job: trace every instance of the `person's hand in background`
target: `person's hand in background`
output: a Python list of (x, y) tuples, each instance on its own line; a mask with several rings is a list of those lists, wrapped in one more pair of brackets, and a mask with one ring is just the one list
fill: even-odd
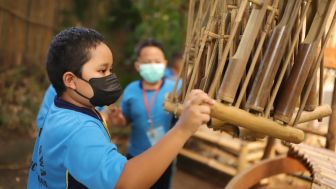
[(123, 126), (127, 125), (127, 121), (123, 114), (122, 113), (121, 109), (119, 109), (121, 108), (113, 105), (111, 106), (110, 106), (107, 113), (108, 113), (108, 119), (109, 123), (110, 123), (114, 126)]

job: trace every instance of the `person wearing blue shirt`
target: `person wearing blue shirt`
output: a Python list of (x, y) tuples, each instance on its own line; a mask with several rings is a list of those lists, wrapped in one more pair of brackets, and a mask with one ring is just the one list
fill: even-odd
[[(109, 118), (111, 120), (113, 125), (125, 125), (129, 122), (132, 128), (130, 134), (127, 154), (128, 160), (140, 154), (151, 147), (167, 133), (171, 127), (173, 115), (164, 110), (163, 105), (165, 98), (168, 93), (172, 92), (175, 84), (174, 80), (168, 79), (164, 77), (164, 71), (166, 70), (167, 62), (163, 46), (157, 41), (153, 39), (147, 39), (140, 43), (136, 50), (137, 60), (136, 58), (135, 67), (142, 79), (133, 82), (128, 85), (125, 90), (121, 102), (121, 110), (113, 110), (112, 116), (121, 118), (120, 122), (112, 120), (119, 120), (113, 117)], [(170, 187), (173, 166), (171, 164), (160, 178), (151, 188), (154, 189), (165, 189)]]
[[(37, 117), (37, 124), (38, 130), (42, 126), (48, 111), (54, 100), (57, 94), (54, 87), (51, 85), (49, 85), (44, 95), (42, 102), (40, 106)], [(105, 114), (109, 113), (105, 110), (107, 109), (103, 106), (101, 107), (97, 106), (96, 109), (106, 117), (109, 117)]]
[(172, 57), (171, 58), (169, 67), (166, 68), (164, 73), (164, 77), (167, 78), (174, 80), (176, 80), (181, 69), (182, 69), (182, 65), (183, 59), (182, 54), (178, 53), (173, 53)]
[(42, 120), (35, 144), (28, 179), (28, 189), (51, 188), (149, 188), (160, 176), (173, 160), (187, 140), (200, 126), (207, 123), (210, 119), (210, 108), (215, 102), (200, 90), (193, 90), (183, 106), (184, 110), (174, 127), (158, 143), (138, 156), (128, 160), (118, 152), (117, 147), (113, 144), (104, 118), (94, 107), (112, 105), (123, 93), (117, 75), (111, 72), (113, 60), (112, 53), (101, 34), (92, 29), (75, 27), (66, 29), (55, 36), (49, 47), (47, 58), (47, 71), (49, 79), (57, 94), (54, 100), (46, 110), (45, 116)]

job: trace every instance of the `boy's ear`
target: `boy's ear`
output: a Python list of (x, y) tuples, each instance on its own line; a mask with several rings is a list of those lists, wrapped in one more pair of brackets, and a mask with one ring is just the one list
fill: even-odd
[(137, 60), (134, 64), (134, 66), (137, 72), (139, 72), (140, 68), (140, 64)]
[(76, 88), (75, 82), (73, 81), (77, 78), (76, 77), (72, 72), (65, 72), (63, 75), (63, 82), (66, 88), (67, 87), (75, 90)]

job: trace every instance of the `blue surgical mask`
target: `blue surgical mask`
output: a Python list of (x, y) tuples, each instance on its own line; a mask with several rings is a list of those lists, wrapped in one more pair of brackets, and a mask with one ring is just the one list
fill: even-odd
[(144, 64), (140, 64), (140, 68), (139, 71), (142, 78), (146, 81), (150, 83), (154, 83), (158, 81), (163, 78), (165, 67), (166, 67), (164, 63), (146, 63)]

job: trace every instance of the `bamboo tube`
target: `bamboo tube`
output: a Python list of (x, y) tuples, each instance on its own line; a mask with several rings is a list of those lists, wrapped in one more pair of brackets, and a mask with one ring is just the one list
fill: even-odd
[[(198, 29), (199, 26), (197, 26), (201, 23), (200, 18), (202, 18), (202, 11), (204, 3), (204, 1), (200, 1), (200, 2), (196, 18), (195, 17), (195, 21), (192, 25), (192, 27), (190, 26), (192, 29), (191, 33), (189, 34), (190, 36), (186, 42), (186, 46), (183, 57), (182, 68), (180, 71), (179, 76), (175, 83), (175, 85), (173, 91), (173, 100), (177, 102), (177, 97), (176, 92), (178, 84), (180, 78), (183, 78), (182, 86), (181, 99), (182, 103), (186, 94), (187, 88), (188, 86), (186, 80), (187, 82), (188, 72), (188, 66), (190, 55), (191, 47), (191, 42), (195, 33), (196, 28)], [(191, 21), (192, 21), (193, 13), (192, 11), (188, 16), (188, 22)], [(195, 2), (193, 1), (191, 1), (189, 5), (189, 8), (192, 7), (196, 6), (194, 5), (190, 4)]]
[[(320, 63), (319, 61), (320, 68), (319, 66), (320, 71), (319, 76), (319, 84), (318, 97), (318, 101), (317, 103), (317, 99), (312, 103), (311, 96), (309, 96), (304, 110), (310, 111), (309, 110), (311, 109), (309, 108), (311, 104), (315, 103), (321, 106), (323, 102), (323, 90), (324, 72), (324, 59), (323, 57)], [(313, 92), (316, 91), (315, 94), (317, 94), (317, 90), (316, 86), (313, 85), (311, 92), (311, 93), (315, 93)], [(325, 32), (322, 37), (321, 44), (323, 44), (325, 40)], [(318, 120), (321, 121), (323, 120)], [(321, 48), (320, 50), (322, 50)]]
[[(225, 35), (226, 25), (226, 19), (227, 19), (229, 14), (228, 11), (227, 1), (225, 0), (223, 1), (224, 5), (222, 7), (223, 10), (221, 11), (223, 12), (221, 16), (223, 16), (220, 18), (222, 18), (220, 23), (220, 27), (219, 32), (220, 30), (220, 35)], [(219, 42), (218, 57), (218, 62), (221, 62), (221, 57), (222, 57), (224, 41), (224, 37), (222, 38), (221, 38)]]
[(268, 137), (267, 140), (266, 146), (263, 152), (262, 159), (262, 160), (267, 159), (271, 156), (273, 146), (275, 142), (275, 139), (272, 137)]
[(289, 1), (286, 7), (284, 15), (279, 24), (274, 28), (273, 32), (262, 61), (260, 65), (255, 79), (249, 96), (246, 104), (246, 108), (261, 112), (263, 111), (266, 105), (267, 99), (271, 91), (272, 85), (275, 78), (275, 75), (280, 65), (280, 62), (285, 51), (285, 46), (287, 45), (289, 36), (294, 24), (295, 19), (297, 16), (301, 1)]
[[(267, 118), (270, 113), (274, 101), (279, 89), (287, 67), (291, 58), (290, 54), (291, 55), (293, 53), (295, 45), (297, 42), (299, 38), (299, 34), (301, 30), (303, 23), (304, 22), (300, 22), (300, 24), (294, 35), (293, 43), (290, 49), (289, 55), (286, 58), (285, 62), (281, 71), (278, 77), (278, 81), (277, 81), (273, 90), (265, 112)], [(311, 2), (311, 0), (308, 0), (307, 4), (306, 4), (304, 9), (301, 15), (300, 20), (303, 20), (305, 17)]]
[[(199, 49), (197, 57), (194, 64), (192, 73), (191, 77), (189, 81), (189, 85), (186, 92), (186, 96), (188, 95), (194, 85), (195, 78), (198, 76), (196, 75), (198, 71), (199, 66), (201, 57), (202, 56), (206, 41), (206, 40), (208, 36), (209, 35), (205, 34), (202, 37), (201, 42), (200, 49)], [(216, 9), (217, 11), (217, 6), (218, 0), (215, 0), (214, 4), (213, 5), (213, 9), (211, 10), (210, 17), (209, 21), (206, 26), (205, 31), (209, 31), (208, 30), (213, 27), (212, 26), (214, 21), (214, 16)]]
[[(330, 6), (328, 0), (323, 0), (320, 4), (312, 25), (308, 34), (305, 40), (300, 46), (299, 52), (297, 57), (297, 61), (294, 65), (290, 75), (288, 79), (287, 79), (281, 92), (279, 98), (276, 108), (274, 118), (283, 122), (288, 123), (290, 120), (294, 112), (296, 103), (297, 103), (302, 92), (305, 83), (308, 77), (309, 72), (311, 72), (311, 76), (315, 78), (316, 73), (311, 71), (312, 66), (316, 55), (318, 44), (323, 34), (324, 30), (321, 31), (321, 28), (324, 28), (326, 23), (326, 18), (331, 10), (328, 6)], [(308, 96), (311, 89), (308, 89), (306, 95)], [(316, 94), (312, 97), (316, 99)], [(322, 16), (319, 14), (323, 14)], [(316, 78), (315, 81), (316, 84)]]
[(230, 104), (232, 104), (235, 98), (238, 88), (240, 82), (242, 78), (250, 55), (254, 44), (260, 29), (262, 25), (263, 19), (266, 14), (267, 9), (267, 5), (269, 5), (269, 1), (265, 0), (261, 9), (253, 9), (253, 10), (250, 16), (242, 38), (240, 42), (237, 50), (234, 56), (231, 58), (220, 87), (217, 98), (222, 100)]
[(205, 78), (203, 90), (205, 92), (207, 92), (210, 84), (212, 74), (210, 73), (213, 73), (215, 68), (216, 63), (215, 62), (215, 57), (217, 56), (218, 50), (218, 45), (219, 43), (217, 39), (214, 46), (213, 54), (212, 52), (209, 62), (209, 64), (208, 68), (205, 73)]
[(232, 43), (237, 30), (243, 14), (248, 2), (247, 0), (243, 0), (240, 5), (237, 16), (236, 15), (235, 22), (233, 28), (230, 33), (230, 36), (224, 50), (223, 56), (221, 57), (221, 61), (218, 66), (217, 69), (215, 76), (209, 91), (209, 96), (214, 96), (216, 88), (218, 85), (226, 62), (227, 56), (229, 52)]
[(241, 145), (240, 150), (240, 154), (238, 160), (238, 172), (240, 172), (245, 168), (246, 168), (248, 162), (247, 158), (248, 152), (248, 150), (246, 142), (243, 142)]
[[(319, 62), (320, 62), (324, 54), (323, 51), (331, 34), (331, 33), (336, 21), (335, 16), (336, 15), (334, 11), (333, 14), (333, 18), (332, 23), (330, 27), (326, 36), (326, 39), (323, 45), (322, 46), (322, 52), (321, 50), (317, 59), (317, 62)], [(300, 117), (306, 102), (308, 95), (305, 95), (303, 99), (302, 98), (302, 103), (299, 110), (294, 122), (294, 124), (298, 121)], [(313, 80), (314, 78), (312, 78), (306, 82), (308, 82), (307, 90), (309, 91), (313, 85)], [(317, 70), (318, 66), (318, 64), (317, 63), (311, 68), (314, 70), (313, 72), (314, 77), (316, 77)], [(336, 1), (335, 0), (331, 0), (329, 5), (333, 5)], [(332, 6), (328, 8), (328, 14), (326, 15), (329, 15), (331, 10), (332, 10)], [(325, 27), (325, 23), (324, 21), (323, 27)]]
[(261, 141), (263, 142), (259, 142), (259, 141), (257, 142), (249, 142), (247, 145), (247, 147), (249, 151), (253, 151), (262, 150), (264, 147), (265, 149), (265, 142)]
[(331, 116), (330, 117), (327, 136), (326, 148), (330, 149), (330, 150), (335, 152), (336, 150), (336, 86), (335, 88), (336, 81), (336, 77), (334, 81), (334, 86), (332, 100), (332, 109), (333, 111)]
[[(240, 109), (233, 107), (226, 106), (222, 104), (217, 102), (211, 108), (211, 117), (227, 122), (234, 125), (238, 125), (245, 128), (255, 132), (267, 135), (284, 140), (289, 142), (298, 143), (302, 142), (304, 138), (304, 133), (300, 130), (295, 128), (284, 126), (272, 121), (262, 117), (258, 117), (254, 115)], [(181, 104), (176, 104), (171, 102), (166, 99), (164, 106), (165, 109), (170, 112), (174, 112), (176, 114), (180, 114), (183, 108)]]
[[(315, 77), (312, 88), (311, 89), (309, 93), (307, 101), (304, 107), (304, 110), (307, 111), (314, 111), (314, 109), (318, 106), (319, 100), (319, 95), (317, 89), (317, 78)], [(305, 94), (309, 92), (306, 89), (306, 85), (303, 90), (304, 91), (301, 95), (302, 99), (304, 95)], [(310, 77), (310, 73), (308, 77), (309, 79)], [(312, 77), (314, 76), (312, 75), (311, 75)]]
[[(235, 107), (240, 107), (242, 100), (245, 95), (247, 87), (252, 75), (256, 64), (262, 49), (266, 36), (270, 29), (272, 21), (273, 21), (275, 15), (275, 11), (272, 10), (271, 12), (268, 18), (267, 17), (266, 25), (265, 25), (260, 37), (257, 49), (256, 48), (256, 53), (255, 53), (249, 70), (246, 76), (246, 78), (243, 84), (237, 100), (235, 104)], [(272, 5), (274, 9), (275, 10), (277, 9), (279, 2), (279, 0), (274, 0), (273, 5)]]
[(263, 154), (262, 151), (258, 151), (260, 152), (256, 152), (248, 154), (246, 158), (248, 162), (249, 161), (256, 161), (261, 159)]
[(290, 76), (286, 81), (285, 87), (281, 90), (278, 102), (276, 108), (274, 118), (283, 122), (288, 123), (290, 120), (294, 112), (297, 103), (304, 86), (304, 83), (308, 76), (309, 70), (313, 62), (316, 52), (317, 43), (313, 43), (311, 44), (301, 44), (299, 49), (299, 53), (297, 57), (297, 62), (294, 66), (290, 74)]
[[(328, 105), (325, 105), (317, 107), (314, 111), (310, 112), (303, 112), (300, 117), (296, 124), (298, 124), (306, 122), (315, 120), (321, 118), (329, 116), (332, 114), (332, 110), (330, 106)], [(289, 123), (289, 125), (293, 125), (295, 120), (295, 117), (297, 116), (293, 116), (293, 117)]]
[(318, 130), (305, 127), (303, 127), (298, 125), (294, 127), (297, 128), (305, 132), (305, 133), (312, 134), (319, 136), (326, 137), (327, 134), (325, 132), (319, 131)]

